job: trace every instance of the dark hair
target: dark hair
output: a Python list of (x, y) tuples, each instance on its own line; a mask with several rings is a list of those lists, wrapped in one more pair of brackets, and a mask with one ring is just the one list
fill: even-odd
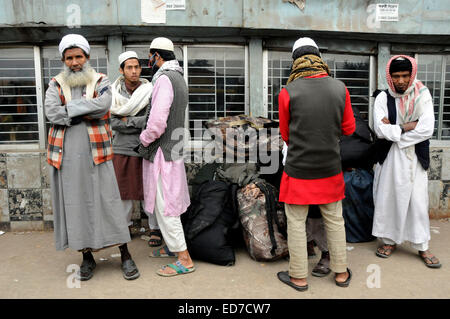
[(131, 58), (130, 58), (124, 61), (120, 64), (120, 69), (124, 70), (125, 64), (125, 62), (131, 59), (136, 59), (138, 62), (140, 67), (140, 63), (139, 59), (138, 59), (134, 57), (133, 57)]
[(304, 55), (312, 54), (320, 57), (320, 53), (318, 49), (316, 47), (307, 45), (306, 46), (302, 46), (298, 48), (295, 50), (294, 51), (292, 55), (293, 60), (295, 60), (300, 57)]
[(175, 60), (176, 59), (175, 55), (173, 51), (171, 51), (160, 49), (150, 49), (150, 54), (152, 55), (156, 52), (160, 55), (163, 60), (164, 58), (164, 62), (165, 61)]
[(396, 72), (409, 71), (411, 74), (412, 72), (412, 66), (411, 62), (407, 59), (406, 58), (400, 59), (399, 58), (392, 61), (389, 70), (389, 72), (391, 75)]
[(77, 46), (71, 46), (67, 48), (63, 51), (62, 58), (63, 61), (65, 58), (65, 52), (70, 49), (76, 49), (74, 48), (81, 49), (86, 58), (89, 58), (89, 54), (87, 54), (84, 50)]

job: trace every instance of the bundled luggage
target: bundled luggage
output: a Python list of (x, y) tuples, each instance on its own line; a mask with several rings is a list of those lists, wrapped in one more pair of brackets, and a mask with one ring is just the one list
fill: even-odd
[(192, 257), (201, 260), (220, 265), (230, 266), (235, 264), (235, 256), (233, 246), (236, 234), (239, 230), (239, 225), (236, 202), (236, 195), (237, 185), (229, 185), (222, 181), (213, 181), (206, 181), (197, 188), (191, 204), (186, 213), (182, 215), (182, 221), (184, 229), (187, 246)]
[[(234, 158), (243, 159), (246, 161), (256, 159), (259, 148), (270, 151), (281, 151), (282, 145), (282, 141), (278, 129), (276, 134), (272, 135), (270, 128), (279, 128), (279, 123), (269, 119), (261, 117), (252, 117), (242, 114), (242, 115), (223, 117), (205, 122), (205, 126), (214, 139), (217, 149), (223, 149), (223, 155), (228, 154), (232, 154)], [(260, 134), (262, 129), (267, 129), (264, 134)]]
[(258, 261), (267, 261), (279, 259), (288, 255), (287, 238), (287, 223), (284, 208), (278, 201), (278, 193), (275, 187), (263, 181), (249, 184), (238, 190), (237, 197), (239, 212), (239, 216), (247, 249), (251, 257)]

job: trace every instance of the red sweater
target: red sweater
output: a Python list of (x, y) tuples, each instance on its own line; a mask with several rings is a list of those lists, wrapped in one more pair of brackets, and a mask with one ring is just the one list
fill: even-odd
[[(288, 176), (285, 171), (283, 173), (280, 189), (279, 201), (289, 204), (303, 205), (318, 204), (326, 204), (342, 200), (345, 196), (345, 185), (342, 172), (334, 176), (325, 178), (308, 180), (304, 179), (299, 179)], [(289, 145), (289, 129), (290, 115), (289, 108), (290, 98), (287, 90), (284, 88), (280, 91), (279, 98), (279, 118), (280, 132), (283, 140)], [(341, 128), (343, 135), (352, 135), (355, 129), (355, 120), (351, 104), (350, 97), (348, 90), (346, 88), (346, 101)], [(324, 77), (329, 76), (325, 73), (317, 75), (308, 78)]]

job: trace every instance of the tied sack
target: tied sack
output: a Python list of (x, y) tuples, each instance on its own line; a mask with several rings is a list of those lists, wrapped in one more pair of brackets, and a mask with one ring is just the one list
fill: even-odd
[(277, 201), (278, 193), (274, 186), (262, 181), (249, 184), (238, 190), (237, 195), (239, 213), (239, 217), (243, 230), (243, 235), (248, 252), (253, 259), (259, 261), (269, 261), (278, 259), (288, 255), (287, 236), (287, 225), (284, 207)]

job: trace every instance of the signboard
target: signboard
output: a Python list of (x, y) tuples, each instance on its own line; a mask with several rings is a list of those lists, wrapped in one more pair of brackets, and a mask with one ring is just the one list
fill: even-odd
[(185, 0), (166, 0), (166, 10), (184, 10), (186, 9)]
[(141, 21), (147, 23), (166, 23), (166, 3), (162, 0), (141, 0)]
[(376, 7), (376, 21), (398, 21), (398, 14), (399, 4), (394, 4), (391, 3), (387, 4), (377, 4)]

